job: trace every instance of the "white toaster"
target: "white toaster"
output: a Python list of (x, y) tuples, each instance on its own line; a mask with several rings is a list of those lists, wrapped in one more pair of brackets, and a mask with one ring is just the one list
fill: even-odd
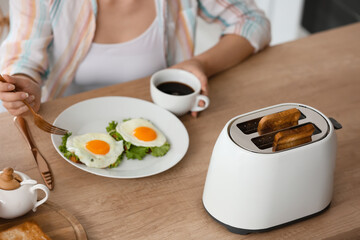
[[(330, 119), (316, 109), (302, 104), (287, 103), (269, 107), (241, 115), (232, 119), (225, 125), (216, 142), (211, 157), (203, 193), (203, 204), (207, 212), (216, 220), (232, 232), (242, 234), (266, 231), (305, 219), (325, 211), (330, 205), (333, 189), (333, 181), (337, 144), (334, 130), (342, 127), (334, 119)], [(271, 147), (275, 135), (277, 131), (259, 136), (257, 129), (258, 123), (263, 116), (287, 110), (295, 107), (302, 113), (297, 127), (311, 122), (315, 129), (310, 142), (285, 150), (273, 152)]]

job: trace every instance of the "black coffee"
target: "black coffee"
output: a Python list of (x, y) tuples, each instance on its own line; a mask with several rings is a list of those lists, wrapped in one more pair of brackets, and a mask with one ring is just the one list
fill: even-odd
[(157, 87), (159, 90), (165, 93), (172, 95), (187, 95), (193, 93), (194, 91), (191, 87), (185, 84), (177, 82), (166, 82), (159, 84)]

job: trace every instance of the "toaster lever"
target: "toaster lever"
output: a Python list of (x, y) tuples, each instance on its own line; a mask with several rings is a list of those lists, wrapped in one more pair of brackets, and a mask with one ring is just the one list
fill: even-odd
[(342, 129), (342, 125), (337, 121), (333, 118), (331, 117), (329, 117), (329, 119), (333, 125), (335, 130)]

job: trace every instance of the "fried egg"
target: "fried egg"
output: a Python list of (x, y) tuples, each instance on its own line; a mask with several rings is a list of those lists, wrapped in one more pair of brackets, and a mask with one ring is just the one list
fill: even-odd
[(74, 136), (70, 136), (67, 140), (66, 146), (68, 150), (75, 153), (79, 158), (79, 160), (87, 166), (97, 168), (105, 168), (114, 163), (123, 151), (123, 141), (115, 141), (112, 137), (107, 134), (103, 133), (89, 133), (82, 135)]
[(159, 147), (165, 144), (166, 140), (165, 136), (149, 121), (145, 119), (138, 118), (134, 119), (128, 120), (118, 124), (116, 128), (117, 132), (119, 132), (124, 139), (126, 141), (136, 146), (151, 147)]

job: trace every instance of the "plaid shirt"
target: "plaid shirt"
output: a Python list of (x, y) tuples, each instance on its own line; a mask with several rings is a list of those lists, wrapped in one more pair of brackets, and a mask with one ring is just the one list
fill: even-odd
[[(96, 24), (97, 4), (96, 0), (34, 0), (30, 1), (10, 0), (10, 32), (0, 48), (0, 65), (1, 73), (9, 74), (24, 73), (37, 80), (44, 80), (42, 96), (43, 101), (61, 96), (74, 78), (78, 65), (86, 55), (93, 40)], [(164, 33), (164, 48), (165, 56), (168, 66), (181, 62), (192, 57), (194, 52), (196, 21), (198, 15), (208, 22), (215, 22), (221, 24), (223, 30), (222, 34), (236, 34), (245, 37), (255, 49), (255, 52), (266, 46), (270, 41), (270, 24), (262, 11), (257, 8), (253, 0), (156, 0), (157, 13), (162, 13), (160, 26)]]

